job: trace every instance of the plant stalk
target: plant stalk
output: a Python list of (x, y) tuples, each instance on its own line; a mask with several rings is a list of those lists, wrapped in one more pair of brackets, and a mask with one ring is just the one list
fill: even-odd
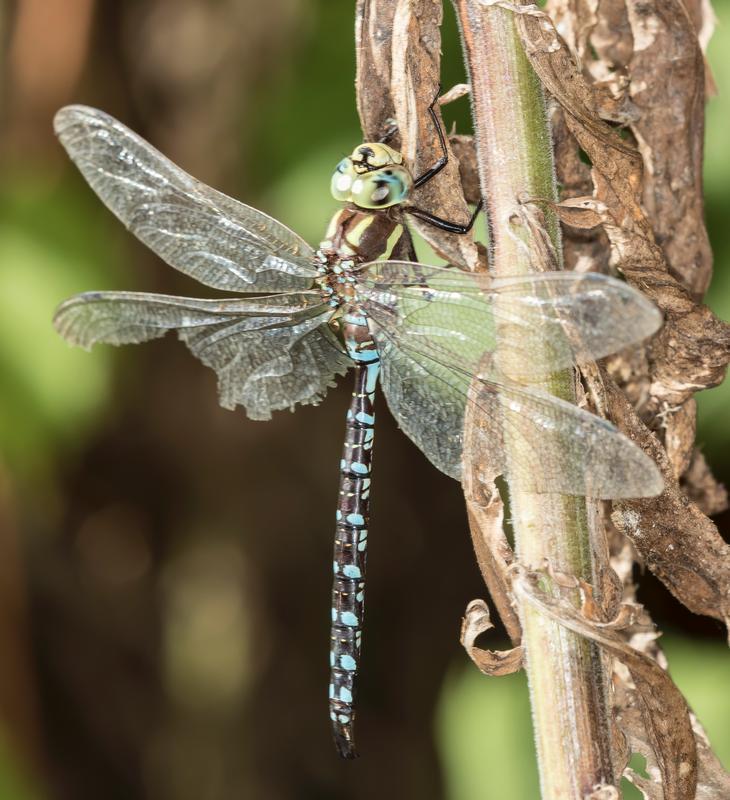
[[(491, 272), (497, 276), (518, 275), (536, 271), (526, 246), (528, 231), (520, 222), (518, 197), (557, 200), (551, 136), (542, 87), (525, 55), (515, 22), (515, 11), (496, 5), (485, 5), (476, 0), (453, 0), (459, 21), (471, 84), (480, 180), (487, 213)], [(606, 673), (597, 647), (546, 617), (528, 605), (517, 608), (521, 623), (543, 800), (582, 800), (599, 785), (616, 784), (611, 754), (611, 735)], [(555, 569), (594, 584), (598, 566), (591, 544), (588, 503), (584, 497), (529, 493), (523, 489), (517, 468), (510, 473), (509, 490), (517, 559), (526, 567), (538, 570), (547, 562)], [(571, 369), (553, 375), (539, 387), (565, 400), (576, 402), (575, 378)], [(544, 226), (561, 263), (560, 224), (549, 208), (545, 210)], [(510, 440), (505, 430), (505, 445), (509, 459)], [(544, 589), (554, 590), (546, 577)], [(581, 602), (576, 591), (574, 601)]]

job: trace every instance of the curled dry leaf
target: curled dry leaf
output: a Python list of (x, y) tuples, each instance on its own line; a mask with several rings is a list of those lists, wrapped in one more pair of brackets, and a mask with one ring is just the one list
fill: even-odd
[(685, 700), (665, 670), (653, 659), (626, 643), (618, 633), (585, 618), (570, 602), (543, 592), (539, 587), (541, 573), (525, 573), (517, 576), (513, 585), (514, 594), (560, 624), (597, 644), (602, 649), (625, 665), (633, 683), (637, 705), (641, 715), (642, 729), (646, 731), (660, 774), (664, 800), (694, 800), (697, 781), (697, 752), (688, 709)]
[(578, 196), (566, 199), (556, 205), (556, 210), (561, 222), (574, 228), (585, 230), (592, 230), (601, 224), (606, 212), (605, 205), (591, 197)]
[[(563, 248), (564, 262), (567, 267), (582, 272), (592, 271), (607, 272), (610, 252), (608, 239), (601, 227), (589, 227), (591, 214), (582, 215), (580, 206), (576, 204), (566, 212), (571, 217), (563, 222)], [(580, 149), (565, 123), (565, 114), (558, 105), (553, 104), (551, 110), (551, 124), (555, 157), (556, 176), (561, 189), (560, 195), (563, 201), (579, 198), (597, 202), (592, 196), (591, 168), (581, 160)], [(556, 210), (559, 217), (563, 215), (559, 206)]]
[(607, 616), (604, 606), (596, 602), (592, 585), (579, 580), (582, 599), (581, 611), (585, 617), (594, 623), (597, 627), (609, 630), (626, 630), (632, 626), (643, 612), (643, 607), (635, 603), (626, 602), (616, 604), (612, 610), (612, 616)]
[[(521, 639), (521, 628), (518, 616), (513, 606), (510, 571), (514, 561), (514, 554), (507, 540), (504, 530), (504, 506), (495, 482), (499, 470), (487, 464), (467, 464), (464, 469), (463, 484), (472, 542), (482, 576), (513, 644), (518, 645)], [(468, 414), (465, 419), (464, 440), (465, 450), (471, 448), (472, 437), (479, 437), (479, 419), (476, 415)]]
[(480, 671), (489, 676), (502, 676), (516, 672), (522, 668), (523, 650), (520, 645), (505, 651), (489, 650), (477, 647), (474, 642), (482, 634), (493, 628), (488, 608), (484, 601), (478, 599), (470, 602), (467, 608), (462, 622), (460, 640), (467, 653)]

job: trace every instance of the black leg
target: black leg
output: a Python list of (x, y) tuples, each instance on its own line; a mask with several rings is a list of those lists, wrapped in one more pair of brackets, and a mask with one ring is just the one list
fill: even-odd
[(459, 234), (464, 234), (470, 231), (483, 205), (483, 201), (480, 200), (471, 218), (467, 224), (460, 224), (448, 221), (438, 217), (426, 211), (410, 206), (403, 207), (405, 212), (444, 231)]
[(441, 87), (439, 83), (436, 95), (428, 109), (429, 114), (435, 126), (443, 154), (441, 158), (428, 170), (414, 180), (413, 188), (418, 188), (430, 180), (444, 168), (448, 162), (448, 153), (444, 133), (436, 114), (435, 109), (440, 93)]

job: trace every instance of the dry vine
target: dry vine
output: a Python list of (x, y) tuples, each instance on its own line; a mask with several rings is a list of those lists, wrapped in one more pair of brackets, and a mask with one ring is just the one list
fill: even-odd
[[(465, 493), (478, 561), (491, 595), (516, 648), (503, 654), (477, 648), (475, 638), (491, 626), (485, 605), (473, 602), (467, 611), (461, 640), (481, 670), (493, 676), (520, 668), (522, 657), (520, 622), (514, 607), (526, 603), (597, 645), (613, 665), (613, 704), (616, 729), (611, 744), (615, 775), (626, 774), (650, 800), (720, 799), (730, 796), (730, 780), (715, 757), (700, 726), (669, 677), (649, 614), (634, 603), (631, 567), (635, 558), (652, 570), (688, 609), (727, 622), (730, 618), (730, 551), (708, 516), (727, 507), (727, 497), (694, 444), (696, 392), (722, 382), (730, 356), (730, 330), (701, 303), (711, 276), (711, 253), (704, 223), (701, 173), (706, 89), (711, 86), (702, 51), (712, 33), (713, 18), (709, 0), (549, 0), (546, 14), (533, 5), (502, 0), (461, 0), (455, 3), (464, 30), (466, 14), (486, 14), (494, 6), (512, 14), (527, 55), (550, 100), (556, 168), (563, 195), (557, 207), (546, 198), (520, 198), (539, 232), (540, 210), (550, 206), (563, 222), (564, 257), (568, 268), (620, 273), (664, 312), (665, 326), (650, 344), (580, 370), (580, 384), (591, 409), (608, 418), (656, 460), (662, 472), (666, 490), (658, 498), (618, 502), (596, 510), (593, 541), (594, 583), (563, 581), (569, 594), (580, 588), (583, 607), (540, 591), (535, 573), (517, 566), (503, 531), (503, 506), (498, 492), (479, 481), (465, 468)], [(437, 141), (425, 113), (439, 76), (441, 0), (357, 0), (358, 105), (365, 134), (374, 137), (392, 116), (398, 121), (402, 149), (415, 171), (433, 161)], [(429, 186), (424, 205), (442, 217), (467, 219), (466, 198), (473, 203), (478, 196), (479, 153), (470, 137), (453, 136), (451, 168)], [(471, 241), (428, 229), (421, 232), (438, 251), (461, 268), (483, 269), (485, 253)], [(636, 775), (627, 766), (631, 751), (646, 756), (649, 779)], [(615, 786), (596, 786), (592, 796), (618, 796)]]

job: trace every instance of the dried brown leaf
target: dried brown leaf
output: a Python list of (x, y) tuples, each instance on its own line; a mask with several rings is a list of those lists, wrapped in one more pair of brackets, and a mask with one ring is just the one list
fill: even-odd
[[(472, 540), (479, 567), (486, 585), (513, 644), (518, 645), (521, 639), (521, 626), (512, 602), (510, 570), (514, 562), (514, 554), (507, 540), (504, 530), (504, 504), (494, 481), (500, 472), (492, 465), (467, 463), (465, 467), (462, 480)], [(478, 415), (467, 413), (465, 418), (464, 447), (468, 453), (474, 436), (479, 438), (480, 419)], [(472, 391), (479, 391), (478, 386), (474, 386)]]
[(378, 140), (388, 128), (388, 121), (396, 116), (391, 95), (387, 88), (390, 84), (392, 65), (392, 51), (393, 21), (395, 6), (392, 0), (357, 0), (355, 31), (356, 59), (356, 94), (361, 126), (366, 140)]
[(592, 230), (601, 225), (605, 211), (593, 197), (574, 197), (563, 200), (556, 205), (556, 210), (561, 221), (565, 224), (582, 230)]
[(631, 100), (639, 113), (631, 126), (647, 174), (641, 199), (649, 221), (672, 274), (695, 296), (704, 294), (711, 277), (712, 255), (705, 226), (702, 184), (702, 164), (704, 129), (704, 59), (694, 26), (682, 0), (629, 0), (626, 4), (634, 45), (628, 68), (631, 79), (629, 85)]
[(672, 466), (664, 450), (640, 419), (624, 395), (611, 381), (607, 379), (605, 387), (612, 418), (619, 429), (656, 461), (662, 473), (666, 490), (658, 497), (624, 501), (615, 503), (612, 519), (617, 528), (631, 540), (643, 562), (657, 575), (680, 601), (692, 611), (727, 622), (730, 618), (730, 546), (723, 541), (715, 526), (680, 489)]
[(520, 645), (505, 651), (489, 650), (477, 647), (474, 642), (482, 634), (493, 628), (488, 608), (485, 602), (478, 599), (470, 602), (466, 610), (462, 623), (460, 639), (461, 643), (474, 663), (484, 674), (497, 677), (511, 674), (521, 669), (523, 664), (523, 650)]

